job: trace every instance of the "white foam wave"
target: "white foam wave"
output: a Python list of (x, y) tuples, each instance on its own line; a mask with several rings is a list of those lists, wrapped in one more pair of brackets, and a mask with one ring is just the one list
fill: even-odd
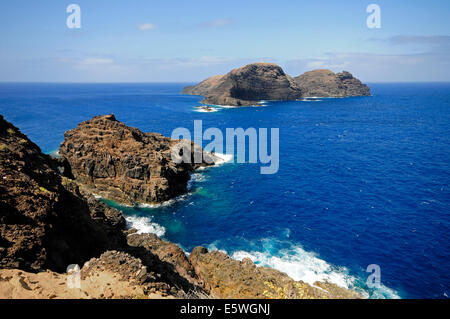
[(191, 174), (191, 177), (189, 181), (188, 180), (187, 188), (189, 191), (192, 190), (192, 187), (194, 183), (198, 183), (206, 181), (206, 176), (201, 173), (197, 173), (199, 172)]
[(296, 246), (291, 250), (280, 251), (280, 256), (274, 256), (267, 252), (252, 252), (238, 251), (232, 254), (233, 259), (241, 260), (244, 258), (249, 258), (254, 262), (261, 265), (273, 268), (286, 273), (292, 278), (297, 281), (301, 280), (311, 285), (318, 281), (327, 281), (348, 289), (352, 286), (353, 278), (349, 276), (345, 268), (336, 269), (325, 261), (317, 257), (314, 253), (305, 251), (300, 246)]
[(213, 105), (211, 106), (222, 108), (238, 108), (238, 106), (226, 105)]
[[(319, 281), (323, 282), (326, 281), (337, 285), (344, 288), (356, 290), (366, 297), (377, 299), (397, 299), (401, 297), (393, 290), (383, 285), (378, 288), (368, 289), (365, 285), (365, 279), (359, 279), (349, 274), (348, 268), (342, 267), (336, 267), (319, 258), (315, 253), (306, 251), (299, 245), (290, 245), (289, 248), (279, 250), (277, 249), (245, 251), (241, 250), (233, 252), (230, 256), (234, 259), (241, 260), (248, 258), (258, 265), (276, 269), (285, 273), (295, 280), (305, 282), (313, 286), (315, 282)], [(275, 240), (263, 240), (265, 246), (276, 248), (277, 243), (273, 244)], [(216, 242), (207, 247), (211, 250), (217, 250)], [(269, 250), (275, 251), (273, 254)]]
[(127, 216), (125, 217), (127, 224), (128, 228), (134, 228), (136, 229), (138, 234), (148, 233), (152, 233), (155, 234), (160, 237), (165, 235), (165, 231), (166, 231), (164, 227), (156, 223), (152, 222), (152, 221), (151, 217), (146, 217), (148, 216), (143, 217), (131, 216)]
[(394, 290), (382, 284), (381, 283), (380, 287), (371, 290), (370, 297), (372, 299), (401, 299), (401, 298), (398, 293)]
[(214, 157), (215, 156), (220, 159), (216, 161), (215, 164), (217, 166), (221, 165), (225, 163), (231, 162), (233, 159), (234, 158), (233, 155), (230, 154), (214, 153)]
[(228, 254), (227, 251), (226, 251), (222, 249), (217, 248), (216, 244), (218, 243), (216, 242), (215, 242), (211, 244), (206, 247), (208, 250), (209, 251), (218, 251), (223, 253)]
[(191, 177), (190, 181), (195, 182), (204, 182), (206, 179), (205, 175), (204, 175), (200, 173), (193, 173), (191, 176)]
[(60, 154), (58, 148), (57, 150), (53, 150), (48, 153), (46, 153), (52, 157), (56, 158), (60, 158)]
[(220, 111), (216, 108), (212, 107), (207, 107), (209, 108), (203, 107), (205, 108), (199, 108), (195, 109), (196, 112), (207, 113), (211, 113)]
[[(158, 208), (163, 207), (170, 206), (178, 202), (185, 200), (190, 194), (191, 193), (188, 193), (181, 195), (173, 199), (168, 200), (164, 202), (156, 204), (138, 203), (136, 206), (140, 208)], [(190, 184), (189, 183), (188, 186), (188, 190), (190, 186)]]

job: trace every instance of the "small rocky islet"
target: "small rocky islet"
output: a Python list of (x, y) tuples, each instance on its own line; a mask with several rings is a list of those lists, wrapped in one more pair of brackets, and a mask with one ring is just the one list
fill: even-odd
[[(313, 285), (294, 280), (280, 271), (255, 265), (249, 258), (239, 262), (220, 252), (210, 251), (203, 247), (194, 248), (188, 258), (181, 248), (152, 234), (138, 234), (135, 229), (128, 229), (121, 212), (98, 201), (94, 194), (101, 193), (121, 203), (146, 202), (159, 202), (172, 198), (185, 191), (189, 174), (198, 167), (212, 165), (214, 158), (195, 165), (173, 164), (168, 156), (171, 147), (179, 142), (155, 133), (144, 133), (120, 122), (112, 115), (94, 117), (65, 134), (65, 140), (61, 145), (59, 158), (54, 158), (42, 153), (39, 147), (0, 115), (0, 298), (363, 298), (359, 293), (325, 282), (317, 282)], [(81, 287), (73, 289), (67, 286), (67, 265), (80, 264)]]
[(71, 168), (71, 174), (90, 192), (126, 205), (145, 204), (157, 204), (167, 201), (185, 193), (190, 176), (195, 169), (212, 165), (219, 160), (212, 154), (203, 151), (193, 142), (191, 146), (192, 153), (196, 151), (202, 152), (202, 163), (194, 164), (193, 154), (190, 163), (174, 163), (171, 158), (173, 149), (180, 146), (180, 140), (175, 140), (156, 133), (144, 133), (136, 128), (130, 127), (117, 120), (113, 114), (105, 116), (97, 116), (87, 121), (81, 123), (75, 128), (66, 132), (59, 150), (60, 157), (68, 161)]
[(224, 75), (213, 76), (194, 86), (184, 87), (182, 94), (205, 96), (201, 103), (209, 105), (236, 106), (248, 106), (259, 105), (261, 101), (270, 100), (280, 101), (299, 100), (304, 98), (370, 96), (370, 88), (348, 72), (344, 71), (337, 74), (327, 69), (320, 69), (307, 72), (297, 77), (292, 77), (285, 73), (281, 67), (273, 63), (254, 63), (235, 69)]

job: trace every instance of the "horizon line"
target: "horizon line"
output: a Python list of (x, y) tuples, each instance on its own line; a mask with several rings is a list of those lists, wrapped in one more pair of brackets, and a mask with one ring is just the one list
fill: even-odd
[[(155, 81), (119, 82), (120, 81), (115, 82), (115, 81), (108, 82), (94, 81), (93, 82), (75, 81), (70, 82), (68, 81), (0, 81), (0, 84), (188, 84), (199, 83), (204, 80), (198, 81), (163, 81), (159, 82)], [(450, 83), (450, 80), (441, 80), (419, 81), (410, 81), (404, 80), (406, 81), (361, 81), (366, 84), (381, 84), (386, 83), (384, 84), (407, 83)]]

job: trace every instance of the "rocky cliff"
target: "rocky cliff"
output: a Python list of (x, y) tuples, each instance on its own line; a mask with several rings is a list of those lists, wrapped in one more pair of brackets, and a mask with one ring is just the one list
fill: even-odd
[(50, 269), (63, 272), (69, 264), (89, 259), (113, 247), (122, 247), (127, 242), (117, 231), (125, 226), (125, 221), (120, 212), (94, 200), (92, 196), (83, 197), (74, 183), (59, 174), (51, 158), (43, 154), (40, 149), (15, 127), (0, 116), (0, 255), (0, 268), (18, 268), (31, 271)]
[(225, 75), (212, 77), (200, 83), (199, 85), (185, 88), (182, 93), (187, 94), (202, 95), (206, 97), (201, 103), (219, 105), (241, 106), (256, 105), (262, 100), (294, 100), (301, 97), (301, 91), (293, 79), (282, 70), (278, 65), (270, 63), (255, 63), (233, 70)]
[(324, 69), (307, 72), (295, 78), (295, 82), (301, 87), (304, 97), (340, 97), (363, 96), (370, 96), (370, 90), (368, 86), (364, 84), (359, 80), (353, 77), (353, 75), (346, 71), (336, 74), (329, 70)]
[[(223, 298), (360, 298), (358, 294), (328, 283), (316, 283), (314, 287), (302, 282), (296, 282), (283, 273), (269, 268), (257, 267), (249, 260), (237, 261), (220, 252), (210, 252), (201, 247), (194, 249), (188, 259), (181, 248), (152, 234), (137, 234), (135, 229), (126, 229), (124, 219), (120, 212), (97, 201), (85, 188), (80, 192), (77, 181), (72, 178), (77, 176), (77, 166), (73, 167), (63, 158), (56, 160), (42, 153), (39, 148), (15, 127), (0, 117), (0, 298)], [(105, 135), (114, 134), (128, 142), (139, 140), (143, 149), (148, 144), (141, 141), (147, 139), (161, 140), (162, 136), (147, 135), (124, 125), (109, 116), (96, 118), (82, 124), (90, 127), (85, 134), (94, 134), (93, 138), (101, 144)], [(80, 287), (68, 287), (69, 275), (64, 272), (69, 264), (80, 264)], [(97, 155), (84, 151), (94, 147), (89, 137), (83, 137), (87, 144), (79, 144), (72, 156), (88, 157)], [(164, 146), (156, 143), (153, 147), (156, 154), (167, 151)], [(125, 150), (124, 146), (114, 144), (114, 148)], [(105, 126), (110, 128), (106, 133), (100, 129)], [(70, 152), (73, 147), (66, 145)], [(67, 135), (73, 137), (73, 131)]]
[[(65, 174), (70, 175), (70, 166), (64, 163), (64, 159), (56, 160), (42, 153), (40, 149), (15, 127), (0, 117), (0, 269), (19, 269), (25, 277), (14, 271), (0, 271), (0, 276), (6, 274), (4, 278), (17, 279), (21, 283), (27, 278), (35, 278), (32, 273), (46, 271), (53, 274), (64, 273), (69, 265), (74, 264), (82, 265), (87, 261), (111, 250), (121, 251), (128, 256), (124, 258), (108, 253), (95, 263), (98, 272), (115, 270), (118, 280), (126, 280), (117, 276), (136, 272), (136, 259), (146, 267), (146, 279), (140, 285), (146, 293), (157, 292), (164, 295), (183, 296), (189, 292), (202, 290), (184, 253), (178, 246), (161, 240), (155, 236), (146, 234), (137, 234), (132, 230), (126, 230), (125, 220), (120, 211), (109, 207), (98, 201), (90, 194), (80, 190), (76, 181), (62, 175), (61, 170), (65, 168)], [(113, 263), (123, 264), (119, 259), (130, 266), (118, 269)], [(42, 276), (42, 289), (50, 277)], [(27, 289), (27, 285), (21, 285), (13, 289)], [(40, 289), (36, 287), (36, 297)]]
[(90, 192), (115, 201), (121, 203), (132, 205), (139, 203), (145, 203), (150, 204), (163, 202), (176, 197), (186, 192), (190, 174), (193, 170), (201, 166), (213, 165), (216, 158), (212, 155), (197, 149), (192, 143), (192, 151), (203, 152), (203, 161), (196, 165), (192, 156), (191, 163), (184, 163), (176, 164), (171, 157), (172, 150), (179, 145), (180, 141), (171, 139), (155, 133), (144, 133), (136, 128), (126, 126), (124, 123), (117, 121), (113, 114), (105, 116), (99, 116), (79, 124), (76, 128), (65, 133), (59, 152), (61, 157), (67, 160), (71, 167), (71, 172), (79, 183)]
[(293, 78), (286, 74), (278, 65), (270, 63), (255, 63), (233, 70), (225, 75), (219, 75), (211, 77), (194, 86), (190, 86), (186, 87), (182, 90), (182, 94), (202, 95), (206, 98), (200, 102), (206, 104), (240, 106), (256, 105), (262, 100), (295, 100), (304, 97), (336, 97), (365, 96), (370, 95), (370, 90), (367, 86), (347, 72), (343, 72), (336, 74), (329, 70), (316, 70), (304, 73), (303, 75)]

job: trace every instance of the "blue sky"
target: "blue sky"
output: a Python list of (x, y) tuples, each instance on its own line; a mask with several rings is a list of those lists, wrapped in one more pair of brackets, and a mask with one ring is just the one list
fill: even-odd
[[(281, 0), (277, 1), (229, 0), (225, 1), (139, 0), (41, 0), (37, 1), (11, 0), (0, 2), (0, 81), (63, 82), (195, 82), (215, 74), (223, 73), (247, 63), (263, 60), (280, 64), (292, 77), (314, 68), (329, 68), (335, 71), (347, 70), (367, 82), (424, 81), (450, 81), (450, 0), (391, 0), (385, 1), (333, 0), (311, 1)], [(68, 29), (66, 7), (74, 2), (81, 7), (81, 29)], [(381, 29), (368, 29), (366, 7), (373, 2), (381, 7)]]

